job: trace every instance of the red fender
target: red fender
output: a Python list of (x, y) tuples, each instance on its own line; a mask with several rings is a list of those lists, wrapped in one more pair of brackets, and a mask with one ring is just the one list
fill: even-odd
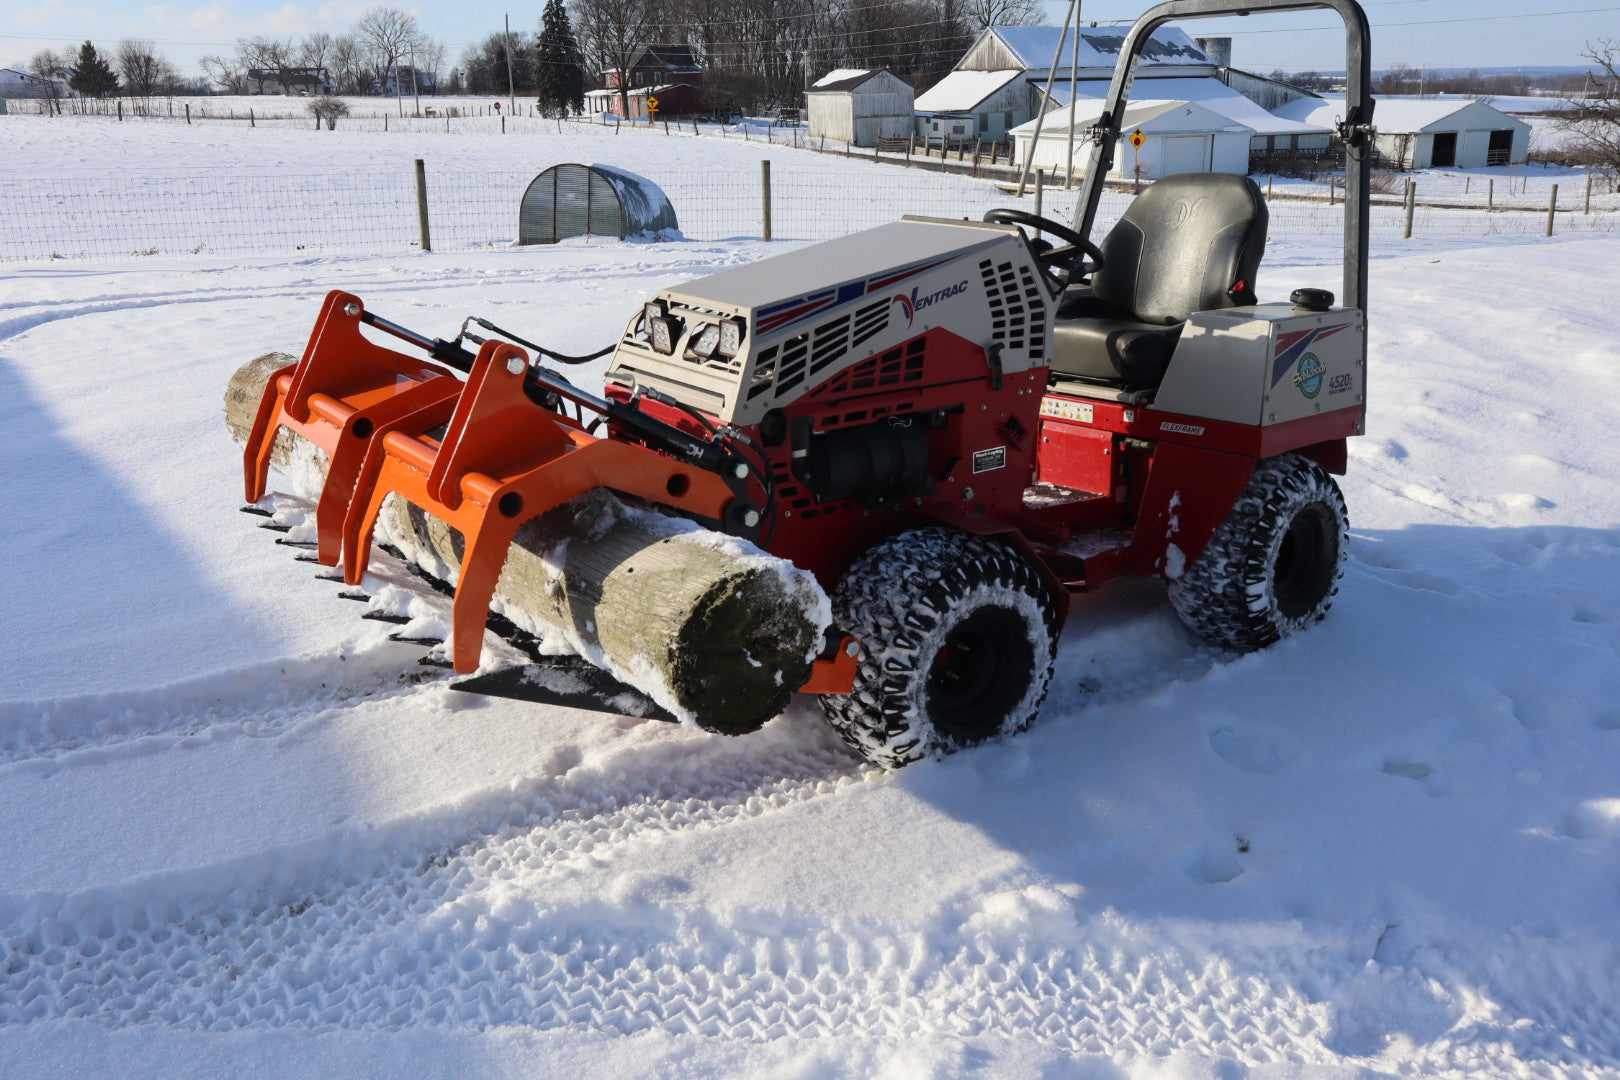
[(1177, 577), (1199, 557), (1215, 531), (1226, 518), (1252, 476), (1254, 458), (1162, 441), (1154, 449), (1124, 570), (1130, 575), (1150, 577)]

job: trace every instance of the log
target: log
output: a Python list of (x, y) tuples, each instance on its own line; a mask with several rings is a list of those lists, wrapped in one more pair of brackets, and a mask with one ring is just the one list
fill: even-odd
[[(647, 694), (684, 723), (731, 735), (753, 731), (781, 712), (807, 676), (831, 619), (830, 603), (812, 575), (748, 543), (654, 511), (626, 504), (599, 488), (524, 524), (508, 553), (491, 607), (542, 640), (542, 648), (574, 652)], [(393, 544), (422, 573), (453, 585), (464, 545), (458, 530), (395, 495), (388, 500), (378, 521), (378, 539)], [(269, 376), (295, 359), (274, 352), (249, 361), (231, 378), (225, 397), (226, 425), (237, 442), (245, 442)], [(326, 474), (326, 454), (284, 428), (279, 434), (272, 461), (297, 496), (315, 497)]]

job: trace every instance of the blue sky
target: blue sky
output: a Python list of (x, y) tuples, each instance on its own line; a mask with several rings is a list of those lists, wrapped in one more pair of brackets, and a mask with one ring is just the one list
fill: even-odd
[[(146, 4), (97, 0), (13, 0), (0, 6), (0, 66), (20, 62), (40, 48), (75, 45), (86, 37), (109, 46), (124, 36), (150, 39), (189, 75), (201, 55), (229, 50), (235, 38), (257, 35), (298, 35), (315, 30), (342, 31), (370, 4), (372, 0), (330, 0), (324, 3), (251, 3), (240, 0), (176, 0)], [(1367, 0), (1367, 10), (1374, 25), (1374, 65), (1450, 66), (1577, 65), (1583, 42), (1601, 35), (1620, 39), (1620, 0), (1465, 0)], [(1189, 23), (1197, 33), (1233, 33), (1235, 65), (1264, 73), (1278, 67), (1292, 69), (1342, 67), (1342, 33), (1329, 29), (1334, 17), (1327, 13), (1297, 13), (1266, 18)], [(503, 15), (510, 12), (514, 28), (537, 26), (541, 4), (514, 8), (490, 0), (429, 0), (398, 5), (415, 12), (428, 33), (450, 45), (453, 58), (461, 47), (501, 28)], [(1084, 0), (1082, 20), (1103, 22), (1134, 18), (1147, 4), (1138, 0)], [(1062, 20), (1063, 6), (1052, 3), (1054, 25)]]

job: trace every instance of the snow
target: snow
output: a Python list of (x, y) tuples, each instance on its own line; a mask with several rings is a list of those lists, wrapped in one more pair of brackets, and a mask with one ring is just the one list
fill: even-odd
[(915, 99), (915, 109), (920, 113), (971, 111), (981, 102), (1024, 73), (1018, 70), (984, 71), (953, 71)]
[[(372, 254), (258, 253), (0, 264), (0, 438), (8, 661), (0, 675), (0, 1068), (6, 1076), (1014, 1078), (1620, 1077), (1620, 893), (1620, 459), (1612, 298), (1620, 291), (1620, 236), (1437, 229), (1412, 241), (1374, 232), (1368, 436), (1354, 440), (1344, 485), (1353, 526), (1346, 577), (1326, 622), (1265, 652), (1239, 657), (1202, 645), (1180, 627), (1158, 582), (1120, 582), (1074, 603), (1047, 702), (1026, 734), (889, 775), (858, 765), (804, 701), (754, 735), (726, 740), (673, 725), (458, 695), (401, 643), (240, 513), (240, 455), (221, 424), (220, 393), (237, 364), (272, 348), (297, 353), (325, 290), (341, 284), (386, 317), (441, 335), (473, 311), (567, 352), (594, 349), (655, 289), (778, 252), (737, 227), (724, 239)], [(486, 137), (226, 129), (0, 118), (11, 176), (206, 164), (395, 166), (422, 152), (470, 169), (579, 160), (579, 144)], [(758, 144), (623, 135), (589, 155), (655, 179), (670, 154), (720, 173), (757, 171)], [(1257, 283), (1262, 301), (1339, 281), (1333, 229), (1277, 231)], [(446, 604), (381, 557), (367, 590), (426, 625), (448, 623)], [(968, 198), (954, 179), (893, 169), (881, 195), (897, 204)]]
[[(1376, 99), (1374, 111), (1376, 125), (1382, 133), (1418, 132), (1449, 117), (1476, 102), (1472, 99), (1454, 98), (1403, 99), (1380, 97)], [(1278, 107), (1276, 114), (1285, 118), (1330, 128), (1343, 118), (1345, 111), (1344, 98), (1308, 98), (1294, 100)], [(1506, 117), (1511, 123), (1518, 118)]]
[[(1059, 72), (1070, 70), (1075, 51), (1074, 30), (1065, 30), (1059, 26), (996, 26), (989, 28), (1027, 71), (1046, 71), (1052, 68), (1054, 55)], [(1164, 26), (1154, 31), (1142, 53), (1139, 67), (1146, 68), (1161, 65), (1203, 66), (1209, 63), (1208, 58), (1185, 31), (1176, 26)], [(1079, 33), (1078, 68), (1112, 70), (1129, 26), (1082, 27)]]

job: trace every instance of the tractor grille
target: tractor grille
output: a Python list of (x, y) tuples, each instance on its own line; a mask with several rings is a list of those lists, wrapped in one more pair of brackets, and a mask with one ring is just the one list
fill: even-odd
[(1031, 361), (1044, 359), (1044, 326), (1046, 302), (1041, 286), (1028, 267), (1006, 262), (997, 265), (987, 259), (978, 264), (991, 317), (992, 339), (1008, 350), (1027, 350)]
[(923, 380), (925, 339), (920, 337), (902, 346), (896, 347), (851, 368), (828, 383), (825, 389), (825, 396), (836, 398), (877, 390), (893, 388)]
[(854, 329), (852, 345), (858, 347), (886, 328), (889, 320), (889, 314), (893, 301), (889, 298), (885, 298), (857, 310), (854, 317)]

